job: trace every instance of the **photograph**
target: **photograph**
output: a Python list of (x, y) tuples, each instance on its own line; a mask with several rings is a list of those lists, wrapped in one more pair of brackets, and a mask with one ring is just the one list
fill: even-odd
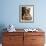
[(34, 5), (20, 5), (19, 9), (20, 7), (20, 12), (19, 10), (20, 14), (20, 18), (19, 16), (20, 22), (25, 22), (23, 23), (28, 22), (33, 22), (34, 20)]

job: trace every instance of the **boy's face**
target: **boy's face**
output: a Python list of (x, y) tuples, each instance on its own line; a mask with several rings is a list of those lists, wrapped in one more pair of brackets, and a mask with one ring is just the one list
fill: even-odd
[(28, 8), (28, 13), (30, 13), (30, 8)]
[(25, 13), (28, 13), (27, 9), (26, 8)]
[(29, 8), (25, 10), (26, 11), (24, 12), (29, 14), (30, 12), (30, 8)]

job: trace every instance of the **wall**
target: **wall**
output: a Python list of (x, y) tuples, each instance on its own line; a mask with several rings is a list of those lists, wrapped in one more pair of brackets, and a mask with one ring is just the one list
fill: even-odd
[[(46, 2), (45, 4), (46, 1), (41, 0), (43, 1), (39, 0), (18, 0), (20, 1), (16, 0), (0, 0), (0, 6), (1, 4), (0, 8), (1, 6), (0, 10), (1, 14), (0, 15), (0, 26), (1, 24), (6, 26), (10, 24), (12, 24), (17, 28), (27, 28), (31, 27), (29, 28), (34, 27), (39, 27), (39, 25), (42, 27), (46, 28), (45, 24), (46, 26), (46, 22), (43, 20), (46, 20), (46, 13), (45, 12), (46, 8), (45, 10), (46, 6), (45, 7)], [(19, 20), (19, 5), (34, 5), (34, 23), (20, 23)]]
[[(46, 20), (45, 22), (46, 18), (46, 7), (45, 3), (46, 5), (46, 0), (0, 0), (0, 32), (1, 30), (1, 29), (5, 27), (10, 24), (12, 24), (17, 28), (34, 28), (39, 27), (42, 28), (46, 33)], [(19, 5), (34, 5), (34, 23), (20, 23), (19, 20)]]
[[(28, 27), (32, 28), (30, 27), (35, 27), (39, 26), (39, 23), (38, 18), (39, 20), (38, 15), (38, 10), (37, 6), (38, 8), (37, 4), (38, 6), (38, 1), (32, 0), (26, 0), (28, 1), (24, 0), (18, 0), (20, 1), (16, 0), (1, 0), (1, 10), (0, 21), (0, 25), (3, 24), (7, 26), (7, 25), (12, 24), (17, 28), (30, 28)], [(20, 23), (19, 20), (19, 5), (34, 5), (34, 23)]]

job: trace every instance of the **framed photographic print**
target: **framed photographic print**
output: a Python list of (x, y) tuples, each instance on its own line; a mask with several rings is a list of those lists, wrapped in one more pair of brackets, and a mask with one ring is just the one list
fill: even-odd
[(20, 13), (19, 18), (20, 22), (26, 23), (30, 22), (28, 23), (33, 22), (34, 22), (34, 5), (20, 5), (19, 9), (20, 7), (19, 11)]

